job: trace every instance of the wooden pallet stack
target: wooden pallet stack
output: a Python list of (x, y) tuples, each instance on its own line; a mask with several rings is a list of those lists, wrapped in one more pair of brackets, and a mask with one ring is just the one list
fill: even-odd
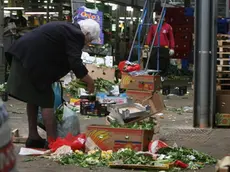
[(218, 34), (217, 39), (218, 46), (217, 57), (217, 90), (230, 90), (230, 35), (220, 34)]

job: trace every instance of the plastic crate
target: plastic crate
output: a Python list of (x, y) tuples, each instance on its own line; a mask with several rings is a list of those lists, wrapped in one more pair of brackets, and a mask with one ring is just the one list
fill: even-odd
[(186, 7), (184, 13), (185, 16), (194, 16), (194, 8)]
[(182, 59), (182, 69), (188, 70), (189, 66), (188, 59)]
[(193, 33), (194, 29), (194, 27), (190, 25), (172, 25), (172, 27), (174, 31), (175, 34), (180, 33), (188, 33), (186, 34), (190, 33), (189, 34)]
[(228, 24), (229, 25), (228, 23), (218, 23), (217, 28), (217, 33), (226, 34), (228, 33), (229, 28)]
[(95, 107), (96, 107), (95, 104), (95, 102), (94, 101), (90, 101), (85, 99), (83, 100), (81, 100), (80, 105), (80, 112), (82, 115), (86, 115), (88, 116), (93, 115), (97, 115), (97, 111)]
[(100, 116), (105, 116), (109, 115), (110, 112), (107, 111), (107, 108), (108, 104), (106, 103), (99, 103), (97, 100), (96, 104), (97, 114), (100, 118)]
[(175, 44), (176, 42), (175, 46), (175, 50), (176, 52), (181, 51), (190, 51), (192, 47), (191, 48), (191, 43), (189, 42), (184, 42), (181, 40), (182, 41), (175, 40)]
[(185, 33), (181, 32), (183, 33), (177, 32), (176, 32), (174, 36), (176, 37), (174, 38), (183, 42), (191, 42), (192, 40), (192, 33), (187, 33), (183, 32)]

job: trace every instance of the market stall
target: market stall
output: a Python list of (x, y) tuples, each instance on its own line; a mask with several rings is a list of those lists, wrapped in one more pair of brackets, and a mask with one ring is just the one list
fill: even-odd
[[(105, 167), (127, 169), (176, 170), (191, 169), (196, 170), (202, 168), (206, 165), (211, 165), (216, 163), (216, 159), (208, 155), (195, 150), (176, 146), (170, 146), (160, 140), (159, 134), (160, 128), (160, 124), (158, 118), (158, 114), (162, 112), (165, 107), (160, 90), (162, 82), (158, 71), (148, 70), (141, 70), (140, 64), (128, 61), (121, 62), (118, 66), (114, 66), (112, 56), (90, 55), (92, 54), (83, 51), (82, 59), (95, 83), (95, 91), (92, 95), (87, 93), (87, 84), (69, 74), (63, 80), (64, 92), (68, 94), (69, 101), (62, 101), (62, 89), (61, 84), (56, 83), (52, 86), (55, 94), (55, 113), (58, 125), (57, 130), (58, 138), (55, 140), (49, 140), (49, 151), (35, 151), (22, 148), (19, 154), (24, 155), (40, 155), (58, 162), (64, 165), (75, 165), (86, 168), (101, 167)], [(81, 115), (90, 116), (97, 116), (104, 120), (104, 124), (99, 125), (93, 124), (89, 125), (83, 134), (80, 130), (80, 124), (79, 119)], [(81, 7), (78, 12), (75, 19), (90, 18), (97, 20), (101, 24), (101, 11), (91, 10)], [(114, 76), (117, 69), (121, 75), (121, 78), (117, 80)], [(39, 113), (39, 126), (42, 126), (42, 118)], [(99, 44), (103, 42), (103, 33), (101, 33)]]

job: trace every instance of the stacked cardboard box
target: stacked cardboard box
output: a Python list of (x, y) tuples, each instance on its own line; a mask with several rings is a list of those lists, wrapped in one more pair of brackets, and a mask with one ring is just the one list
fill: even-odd
[[(116, 128), (110, 127), (110, 121), (106, 119), (106, 125), (92, 125), (88, 127), (86, 133), (87, 137), (86, 146), (86, 151), (93, 150), (93, 149), (110, 150), (116, 151), (121, 148), (130, 148), (137, 151), (148, 151), (148, 146), (151, 140), (159, 139), (159, 123), (156, 123), (154, 129), (150, 130), (135, 129), (125, 128)], [(131, 76), (126, 73), (122, 73), (121, 88), (126, 89), (126, 93), (128, 97), (132, 98), (134, 101), (139, 103), (143, 105), (150, 105), (151, 109), (151, 112), (149, 116), (151, 119), (155, 120), (153, 114), (160, 112), (164, 109), (164, 104), (160, 94), (156, 93), (160, 88), (161, 81), (160, 80), (160, 76), (148, 76), (150, 75), (142, 76)], [(144, 119), (143, 116), (139, 118), (129, 122), (130, 123), (137, 122)]]

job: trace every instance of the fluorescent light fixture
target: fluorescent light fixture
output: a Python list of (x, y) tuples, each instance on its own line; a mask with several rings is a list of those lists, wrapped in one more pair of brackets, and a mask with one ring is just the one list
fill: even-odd
[[(126, 20), (131, 20), (132, 18), (131, 17), (127, 17), (126, 16)], [(125, 18), (125, 17), (119, 17), (120, 20), (124, 20)], [(133, 18), (133, 20), (136, 20), (138, 18), (134, 17)]]
[(7, 10), (4, 10), (4, 14), (10, 14), (11, 12)]
[(126, 10), (132, 12), (133, 10), (133, 8), (129, 6), (128, 7), (127, 5)]
[(95, 3), (101, 3), (101, 1), (91, 0), (86, 0), (86, 2)]
[(4, 7), (4, 10), (24, 10), (24, 7)]
[[(25, 12), (26, 15), (45, 15), (48, 13), (46, 12)], [(58, 12), (49, 12), (49, 14), (53, 15), (58, 14)]]
[(8, 0), (4, 0), (4, 3), (8, 3)]
[(105, 5), (107, 5), (111, 6), (113, 11), (115, 11), (117, 9), (118, 5), (117, 4), (109, 3), (105, 3)]

